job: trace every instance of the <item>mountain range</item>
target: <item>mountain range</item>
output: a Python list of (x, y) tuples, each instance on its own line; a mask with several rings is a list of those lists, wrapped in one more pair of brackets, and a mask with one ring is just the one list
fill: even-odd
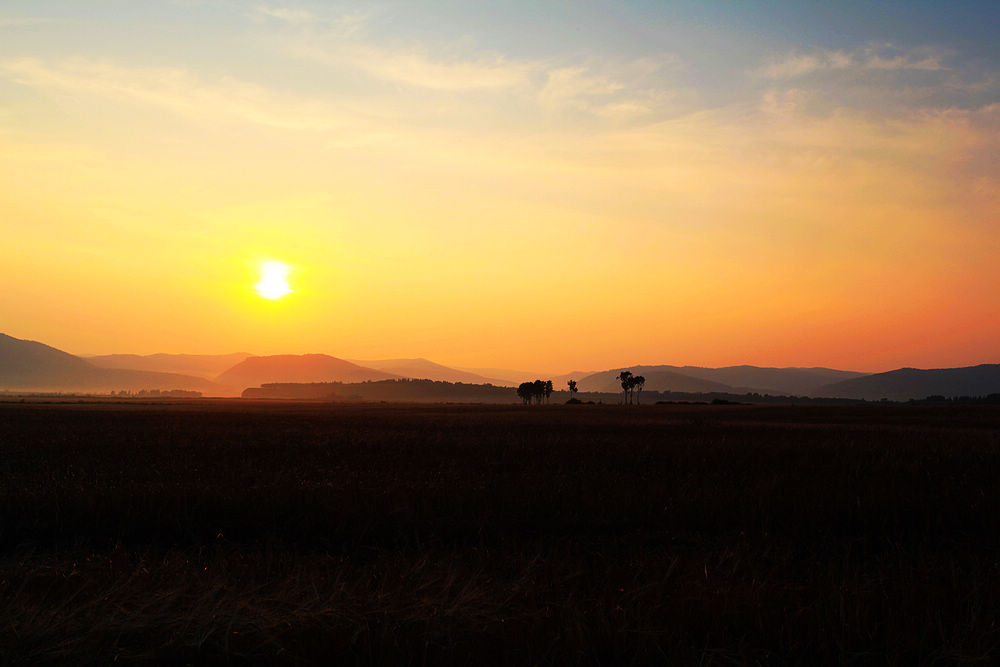
[(180, 389), (199, 391), (208, 394), (224, 393), (224, 389), (208, 379), (180, 374), (120, 368), (101, 368), (81, 358), (38, 342), (18, 339), (0, 333), (0, 389), (42, 391), (107, 391), (157, 389), (165, 390)]
[(579, 390), (584, 391), (620, 391), (620, 383), (614, 378), (623, 370), (629, 370), (635, 375), (641, 375), (646, 378), (645, 389), (658, 391), (747, 393), (752, 392), (775, 395), (815, 396), (831, 383), (863, 377), (866, 373), (820, 368), (765, 368), (746, 365), (716, 368), (658, 365), (654, 366), (633, 366), (591, 374), (578, 380)]
[(159, 353), (150, 355), (122, 354), (101, 355), (84, 357), (87, 362), (98, 367), (176, 373), (212, 379), (253, 355), (249, 353), (238, 353), (218, 355), (168, 354)]
[(923, 398), (936, 395), (950, 398), (960, 396), (983, 396), (1000, 393), (1000, 364), (984, 364), (970, 367), (938, 369), (926, 369), (906, 368), (842, 381), (823, 387), (824, 396), (877, 400), (884, 398), (891, 400), (905, 400)]
[(588, 373), (578, 372), (560, 376), (495, 369), (451, 368), (426, 359), (347, 360), (324, 354), (254, 356), (247, 353), (218, 355), (157, 354), (148, 356), (120, 354), (82, 358), (38, 342), (23, 340), (0, 334), (0, 391), (80, 391), (99, 392), (148, 389), (182, 389), (199, 391), (208, 396), (238, 396), (246, 389), (272, 383), (351, 383), (398, 379), (428, 380), (469, 385), (513, 386), (533, 379), (551, 379), (556, 389), (563, 389), (567, 379), (577, 379), (579, 391), (616, 393), (622, 390), (617, 377), (623, 369), (646, 378), (644, 389), (663, 392), (761, 394), (877, 400), (883, 398), (894, 400), (920, 399), (929, 396), (982, 396), (1000, 392), (1000, 363), (960, 368), (924, 370), (909, 368), (873, 374), (824, 368), (765, 368), (747, 365), (718, 368), (662, 365), (640, 365)]
[[(412, 379), (423, 379), (456, 383), (477, 384), (493, 384), (499, 386), (510, 386), (517, 384), (504, 378), (490, 377), (474, 372), (449, 367), (421, 358), (413, 359), (357, 360), (350, 360), (360, 366), (376, 369), (392, 374), (398, 377)], [(523, 381), (525, 376), (521, 376)]]
[(226, 386), (246, 388), (268, 383), (291, 382), (305, 383), (318, 382), (359, 382), (390, 379), (397, 379), (401, 376), (370, 368), (364, 367), (342, 359), (323, 354), (308, 354), (304, 355), (280, 355), (248, 357), (215, 378), (218, 383)]

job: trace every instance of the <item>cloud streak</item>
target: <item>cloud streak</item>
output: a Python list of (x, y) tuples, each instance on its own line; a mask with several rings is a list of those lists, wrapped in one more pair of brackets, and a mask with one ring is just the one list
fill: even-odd
[(38, 17), (0, 17), (0, 29), (7, 28), (29, 27), (53, 23), (53, 19)]
[(296, 58), (329, 66), (354, 69), (391, 84), (448, 92), (504, 89), (524, 84), (537, 65), (531, 62), (512, 59), (496, 54), (462, 54), (442, 55), (432, 54), (426, 47), (396, 48), (377, 46), (365, 36), (370, 18), (369, 14), (357, 12), (329, 16), (298, 8), (260, 6), (251, 14), (253, 18), (276, 21), (292, 29), (291, 38), (285, 42), (285, 52)]
[(125, 67), (108, 62), (76, 57), (47, 63), (31, 57), (0, 61), (0, 75), (23, 85), (40, 89), (87, 94), (116, 101), (153, 106), (192, 118), (219, 117), (270, 127), (293, 130), (334, 130), (357, 126), (358, 119), (335, 111), (330, 104), (310, 99), (299, 99), (275, 92), (259, 85), (229, 77), (222, 78), (215, 82), (205, 82), (183, 68), (149, 68)]
[(803, 53), (793, 53), (767, 63), (751, 72), (756, 77), (767, 79), (792, 79), (816, 73), (844, 71), (860, 72), (887, 71), (914, 71), (937, 72), (950, 69), (944, 64), (945, 55), (925, 48), (901, 50), (888, 45), (866, 47), (855, 51), (833, 50), (822, 50)]
[(335, 46), (303, 43), (298, 39), (288, 46), (288, 53), (298, 58), (336, 67), (351, 67), (387, 82), (411, 87), (450, 92), (506, 89), (525, 84), (536, 67), (533, 63), (506, 59), (501, 56), (479, 56), (471, 59), (451, 58), (434, 58), (426, 52), (418, 50), (393, 50), (376, 48), (359, 42), (345, 44), (341, 43)]

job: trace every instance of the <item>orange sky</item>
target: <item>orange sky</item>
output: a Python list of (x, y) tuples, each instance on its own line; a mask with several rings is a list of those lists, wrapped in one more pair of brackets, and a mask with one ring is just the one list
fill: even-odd
[[(998, 235), (1000, 127), (997, 78), (981, 75), (957, 52), (922, 42), (906, 45), (756, 44), (752, 57), (734, 53), (723, 66), (730, 86), (721, 92), (695, 49), (677, 54), (651, 42), (630, 54), (599, 46), (539, 54), (483, 23), (466, 26), (479, 40), (380, 33), (385, 14), (323, 15), (251, 12), (190, 48), (88, 40), (57, 44), (59, 23), (1, 21), (0, 94), (0, 280), (0, 331), (75, 352), (327, 353), (346, 358), (426, 357), (442, 363), (564, 372), (639, 363), (797, 365), (876, 371), (902, 366), (937, 367), (1000, 361), (1000, 239)], [(254, 291), (262, 261), (290, 264), (293, 293), (275, 302)], [(244, 48), (236, 58), (211, 45), (223, 36)]]

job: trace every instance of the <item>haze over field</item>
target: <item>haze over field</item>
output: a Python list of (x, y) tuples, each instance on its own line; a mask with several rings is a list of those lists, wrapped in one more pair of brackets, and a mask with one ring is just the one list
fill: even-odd
[(1000, 344), (1000, 162), (1000, 7), (995, 3), (485, 3), (159, 2), (7, 0), (0, 11), (0, 326), (12, 335), (88, 356), (107, 371), (178, 372), (212, 382), (234, 364), (103, 356), (183, 352), (216, 355), (246, 350), (262, 355), (327, 353), (339, 359), (394, 361), (381, 373), (505, 381), (522, 380), (505, 368), (560, 375), (569, 369), (610, 370), (633, 364), (674, 364), (656, 373), (682, 373), (691, 387), (756, 387), (800, 393), (822, 386), (817, 379), (771, 381), (681, 370), (743, 365), (880, 372), (906, 367), (945, 368), (996, 362)]
[[(522, 373), (518, 381), (491, 379), (422, 359), (391, 359), (354, 362), (323, 354), (254, 356), (243, 353), (227, 355), (115, 355), (84, 359), (35, 341), (20, 340), (0, 333), (0, 392), (136, 392), (186, 390), (209, 396), (259, 398), (329, 399), (430, 402), (511, 403), (518, 399), (513, 387), (531, 378)], [(738, 398), (753, 402), (773, 396), (877, 400), (885, 398), (896, 400), (922, 399), (931, 396), (1000, 398), (1000, 364), (963, 368), (923, 370), (908, 368), (874, 375), (824, 368), (763, 368), (752, 366), (714, 368), (637, 365), (593, 373), (577, 373), (549, 377), (557, 402), (577, 397), (567, 391), (567, 380), (572, 379), (580, 395), (591, 399), (616, 401), (622, 386), (620, 374), (624, 370), (643, 378), (646, 402), (672, 397), (658, 394), (693, 394), (689, 398)], [(236, 364), (214, 377), (204, 373), (232, 360)], [(190, 376), (170, 371), (186, 368), (202, 371)]]

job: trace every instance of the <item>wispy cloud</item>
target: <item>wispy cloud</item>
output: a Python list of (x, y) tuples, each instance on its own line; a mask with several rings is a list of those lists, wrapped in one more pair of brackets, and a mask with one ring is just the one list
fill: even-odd
[(260, 6), (250, 16), (260, 19), (278, 21), (293, 31), (285, 43), (286, 54), (296, 58), (334, 67), (349, 68), (393, 84), (439, 91), (453, 91), (509, 88), (524, 83), (534, 67), (533, 63), (506, 58), (497, 54), (475, 53), (455, 53), (445, 45), (435, 54), (426, 47), (400, 48), (378, 45), (365, 35), (371, 15), (363, 12), (320, 14), (300, 8)]
[(569, 108), (607, 116), (619, 116), (643, 112), (653, 106), (650, 80), (679, 67), (679, 58), (669, 54), (642, 57), (628, 62), (600, 64), (521, 58), (478, 49), (470, 38), (452, 42), (425, 42), (418, 44), (391, 43), (372, 37), (371, 14), (319, 15), (305, 10), (263, 7), (256, 10), (256, 16), (278, 21), (291, 30), (281, 36), (283, 52), (295, 58), (357, 73), (361, 72), (375, 79), (392, 85), (445, 93), (476, 92), (514, 93), (533, 98), (547, 111)]
[(317, 15), (307, 10), (299, 8), (273, 7), (261, 6), (255, 9), (254, 12), (257, 16), (273, 19), (293, 24), (312, 23), (317, 20)]
[(752, 71), (753, 76), (770, 79), (790, 79), (818, 72), (841, 71), (902, 71), (906, 70), (927, 71), (941, 71), (950, 69), (943, 63), (945, 55), (932, 49), (921, 48), (913, 49), (899, 49), (887, 44), (867, 47), (853, 51), (835, 50), (823, 50), (804, 53), (793, 53), (771, 61)]
[(5, 28), (10, 28), (34, 26), (53, 23), (53, 19), (42, 17), (4, 17), (0, 16), (0, 29)]
[(331, 105), (308, 99), (297, 99), (248, 82), (226, 77), (214, 82), (206, 82), (186, 70), (178, 68), (147, 68), (125, 67), (107, 62), (78, 58), (49, 62), (28, 58), (0, 61), (0, 75), (24, 85), (49, 90), (80, 92), (115, 100), (154, 106), (193, 118), (220, 116), (254, 124), (287, 129), (334, 129), (357, 125), (357, 119), (336, 111)]
[(260, 22), (275, 22), (295, 28), (308, 28), (319, 27), (334, 31), (341, 36), (349, 36), (363, 29), (371, 16), (369, 12), (359, 10), (332, 15), (322, 14), (299, 7), (277, 7), (262, 5), (251, 10), (247, 15), (251, 19)]
[[(665, 69), (662, 65), (655, 65), (647, 60), (602, 65), (598, 68), (583, 65), (558, 67), (549, 70), (537, 94), (540, 107), (547, 113), (552, 114), (568, 111), (585, 114), (614, 123), (630, 122), (641, 119), (651, 119), (675, 106), (681, 89), (670, 85), (664, 77)], [(677, 65), (673, 59), (666, 58), (672, 68)]]
[(539, 98), (542, 106), (550, 109), (572, 103), (583, 103), (583, 98), (606, 97), (617, 93), (623, 89), (623, 84), (604, 76), (591, 74), (584, 66), (556, 68), (548, 72), (546, 83), (539, 93)]
[(348, 66), (388, 82), (412, 87), (443, 91), (454, 91), (510, 88), (525, 83), (534, 68), (533, 63), (506, 59), (501, 56), (479, 55), (469, 58), (435, 58), (425, 51), (415, 50), (394, 50), (374, 47), (360, 42), (325, 45), (296, 42), (288, 46), (289, 53), (296, 57), (333, 66)]

